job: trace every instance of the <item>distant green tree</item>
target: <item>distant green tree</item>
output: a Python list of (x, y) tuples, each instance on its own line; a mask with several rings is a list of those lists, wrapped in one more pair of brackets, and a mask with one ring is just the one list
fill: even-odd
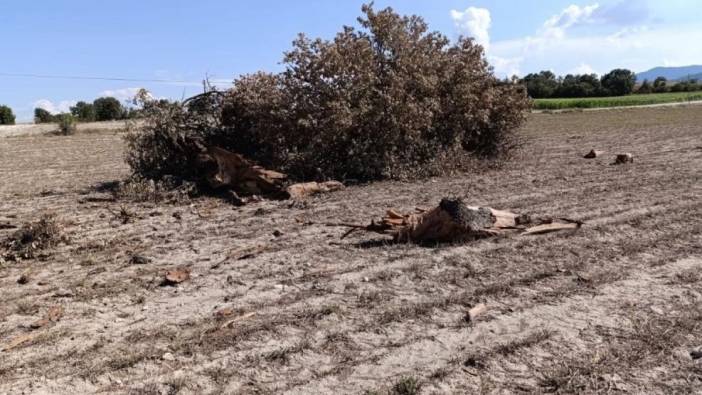
[(635, 74), (631, 71), (626, 69), (615, 69), (602, 77), (601, 83), (605, 92), (612, 96), (622, 96), (631, 94), (634, 89), (636, 78)]
[(650, 84), (648, 80), (644, 80), (644, 81), (641, 85), (637, 90), (638, 95), (639, 94), (649, 94), (653, 92), (653, 88), (651, 84)]
[(0, 105), (0, 125), (14, 125), (15, 123), (15, 116), (11, 108), (7, 106), (3, 105)]
[(555, 96), (560, 97), (574, 98), (579, 97), (593, 97), (601, 94), (601, 86), (599, 78), (595, 74), (583, 75), (570, 75), (570, 74), (559, 80), (560, 84), (556, 92)]
[(667, 85), (667, 79), (664, 77), (659, 77), (654, 80), (653, 87), (653, 91), (656, 93), (664, 93), (669, 91), (669, 89)]
[(95, 100), (93, 104), (95, 115), (95, 120), (100, 121), (105, 121), (123, 119), (125, 112), (123, 107), (121, 103), (116, 99), (112, 97), (103, 97)]
[(701, 88), (696, 79), (686, 80), (680, 81), (671, 87), (671, 92), (692, 92), (700, 90)]
[(76, 120), (84, 122), (90, 122), (95, 121), (96, 117), (94, 105), (83, 101), (79, 101), (76, 105), (71, 107), (70, 110), (71, 114)]
[(522, 82), (526, 87), (528, 95), (533, 98), (549, 98), (554, 96), (559, 87), (559, 83), (554, 73), (550, 71), (542, 71), (537, 74), (535, 73), (529, 74), (522, 79)]
[(53, 115), (48, 111), (42, 108), (35, 108), (34, 113), (34, 117), (35, 123), (50, 123), (55, 121), (55, 119)]

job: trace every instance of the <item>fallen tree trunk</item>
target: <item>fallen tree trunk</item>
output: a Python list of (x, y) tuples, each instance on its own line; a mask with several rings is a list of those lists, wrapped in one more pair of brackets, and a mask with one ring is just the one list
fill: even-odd
[(289, 185), (287, 175), (276, 171), (266, 169), (253, 163), (239, 154), (231, 152), (222, 148), (211, 146), (205, 146), (201, 141), (193, 139), (184, 143), (185, 147), (193, 147), (197, 153), (196, 162), (203, 175), (203, 179), (211, 189), (225, 189), (233, 192), (233, 200), (243, 205), (248, 201), (238, 196), (266, 196), (278, 199), (292, 199), (301, 200), (317, 194), (335, 191), (343, 189), (344, 185), (338, 181), (316, 182), (309, 182)]
[(425, 243), (434, 242), (462, 242), (475, 240), (481, 238), (515, 234), (534, 235), (567, 230), (574, 230), (582, 227), (582, 222), (565, 219), (542, 219), (535, 221), (528, 216), (486, 207), (473, 207), (467, 206), (459, 199), (443, 199), (438, 207), (428, 211), (420, 210), (416, 213), (408, 214), (400, 214), (393, 210), (389, 210), (386, 215), (378, 222), (373, 221), (369, 226), (360, 226), (344, 224), (339, 225), (353, 228), (347, 234), (355, 230), (363, 230), (392, 236), (394, 241), (399, 242)]

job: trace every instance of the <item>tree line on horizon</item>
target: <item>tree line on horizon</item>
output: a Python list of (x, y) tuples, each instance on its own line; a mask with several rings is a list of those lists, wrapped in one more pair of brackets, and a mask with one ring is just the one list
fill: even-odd
[(556, 76), (552, 71), (542, 71), (538, 73), (531, 73), (520, 79), (516, 77), (515, 81), (525, 86), (530, 97), (534, 99), (555, 98), (577, 98), (623, 96), (634, 94), (642, 94), (676, 92), (689, 92), (702, 90), (702, 85), (693, 79), (671, 83), (664, 77), (658, 77), (652, 82), (645, 80), (638, 85), (635, 73), (627, 69), (615, 69), (601, 77), (596, 74), (568, 74), (564, 76)]
[(44, 108), (35, 108), (34, 113), (34, 119), (35, 123), (48, 123), (59, 122), (63, 119), (69, 117), (78, 122), (94, 122), (118, 120), (129, 119), (138, 117), (138, 110), (124, 106), (120, 101), (112, 97), (102, 97), (96, 99), (91, 103), (80, 101), (69, 108), (70, 112), (66, 113), (52, 114)]
[[(664, 77), (658, 77), (652, 82), (645, 80), (637, 86), (636, 75), (632, 71), (625, 69), (616, 69), (600, 77), (596, 74), (568, 74), (564, 76), (556, 76), (552, 71), (542, 71), (538, 73), (531, 73), (522, 78), (514, 77), (511, 81), (524, 85), (529, 96), (534, 99), (555, 98), (576, 98), (622, 96), (633, 94), (640, 94), (702, 91), (702, 84), (694, 79), (690, 79), (671, 83)], [(92, 103), (80, 101), (70, 108), (68, 113), (53, 114), (42, 108), (34, 108), (34, 123), (55, 123), (63, 121), (69, 118), (76, 122), (93, 122), (130, 119), (141, 117), (140, 109), (124, 106), (118, 99), (111, 97), (103, 97), (95, 99)], [(5, 105), (0, 105), (0, 125), (15, 125), (16, 118), (11, 108)]]
[[(103, 97), (95, 99), (92, 103), (81, 100), (69, 108), (69, 112), (65, 112), (54, 114), (43, 108), (38, 107), (34, 109), (34, 122), (38, 124), (43, 123), (59, 123), (68, 121), (73, 122), (94, 122), (118, 120), (132, 119), (140, 117), (140, 109), (123, 105), (120, 101), (112, 97)], [(4, 105), (0, 105), (0, 125), (14, 125), (16, 121), (16, 117), (12, 109), (8, 106)]]

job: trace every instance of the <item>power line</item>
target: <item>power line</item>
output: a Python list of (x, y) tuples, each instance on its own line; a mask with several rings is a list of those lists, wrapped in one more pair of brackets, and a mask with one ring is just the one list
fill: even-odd
[(155, 79), (128, 78), (112, 77), (85, 76), (57, 75), (36, 74), (22, 73), (10, 73), (0, 72), (0, 77), (27, 78), (54, 79), (79, 80), (92, 80), (109, 81), (132, 82), (170, 83), (202, 84), (202, 82), (197, 82), (181, 80)]

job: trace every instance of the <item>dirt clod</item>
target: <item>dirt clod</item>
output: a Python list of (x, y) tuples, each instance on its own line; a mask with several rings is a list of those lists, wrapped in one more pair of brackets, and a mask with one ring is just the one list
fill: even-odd
[(151, 263), (151, 259), (145, 256), (138, 254), (132, 254), (129, 260), (129, 263), (133, 265), (145, 265)]
[(167, 272), (164, 277), (163, 281), (161, 285), (164, 286), (173, 286), (184, 282), (190, 279), (190, 269), (184, 268), (175, 268), (177, 269), (172, 269)]

